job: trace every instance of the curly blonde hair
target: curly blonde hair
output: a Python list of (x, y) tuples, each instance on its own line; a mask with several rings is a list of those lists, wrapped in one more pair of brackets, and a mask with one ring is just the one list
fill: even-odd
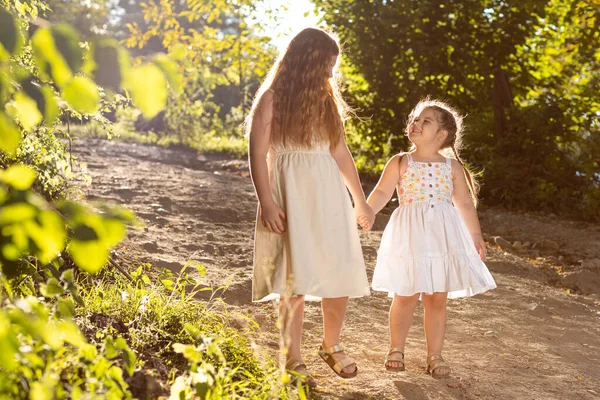
[(338, 83), (331, 71), (332, 65), (331, 60), (335, 57), (339, 61), (340, 47), (335, 37), (321, 29), (307, 28), (297, 34), (290, 42), (286, 49), (278, 58), (257, 93), (251, 110), (245, 122), (247, 134), (249, 133), (254, 115), (261, 102), (264, 95), (269, 90), (273, 91), (273, 119), (271, 131), (272, 143), (293, 144), (309, 148), (314, 141), (326, 141), (335, 146), (343, 136), (343, 125), (349, 109), (341, 95)]

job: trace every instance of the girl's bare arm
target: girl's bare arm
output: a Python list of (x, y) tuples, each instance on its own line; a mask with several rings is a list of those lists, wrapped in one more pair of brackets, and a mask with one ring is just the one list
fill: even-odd
[(369, 229), (374, 221), (374, 214), (366, 202), (364, 194), (353, 158), (343, 137), (336, 146), (331, 148), (331, 153), (339, 168), (342, 176), (354, 200), (357, 217), (361, 216), (365, 216), (369, 222), (368, 226), (361, 223), (361, 226), (365, 229)]
[(368, 198), (368, 203), (376, 214), (386, 205), (392, 196), (395, 189), (400, 179), (400, 169), (401, 155), (396, 155), (390, 159), (386, 165), (380, 179)]
[(453, 203), (468, 229), (473, 239), (475, 246), (479, 253), (482, 260), (485, 260), (486, 252), (485, 243), (482, 236), (480, 225), (476, 209), (471, 196), (463, 167), (458, 161), (452, 159), (453, 191)]
[(268, 90), (263, 96), (253, 118), (249, 141), (249, 155), (250, 173), (259, 201), (262, 212), (262, 224), (273, 232), (282, 233), (286, 230), (284, 225), (285, 215), (281, 209), (275, 202), (271, 193), (267, 163), (267, 156), (270, 145), (271, 129), (273, 114), (273, 93)]

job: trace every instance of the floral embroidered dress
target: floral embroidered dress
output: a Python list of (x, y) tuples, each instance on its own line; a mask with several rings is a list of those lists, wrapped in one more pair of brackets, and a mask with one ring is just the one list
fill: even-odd
[(371, 288), (378, 291), (387, 291), (391, 297), (395, 294), (402, 296), (408, 296), (420, 293), (448, 292), (448, 298), (453, 298), (470, 296), (495, 288), (496, 284), (485, 264), (481, 261), (467, 227), (452, 203), (452, 177), (451, 160), (447, 158), (445, 162), (415, 162), (408, 153), (408, 166), (397, 187), (399, 202), (399, 207), (393, 212), (382, 236)]

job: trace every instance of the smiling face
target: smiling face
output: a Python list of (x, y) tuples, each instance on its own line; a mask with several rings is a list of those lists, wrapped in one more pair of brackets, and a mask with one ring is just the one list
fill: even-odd
[(414, 120), (410, 121), (407, 131), (408, 137), (411, 142), (416, 145), (424, 145), (429, 146), (437, 143), (440, 147), (447, 135), (447, 131), (441, 129), (437, 117), (436, 111), (430, 108), (425, 108)]

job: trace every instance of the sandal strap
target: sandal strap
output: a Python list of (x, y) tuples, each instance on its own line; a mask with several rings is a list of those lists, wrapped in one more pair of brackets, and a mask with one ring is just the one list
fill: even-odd
[(434, 361), (438, 360), (443, 362), (444, 360), (442, 356), (438, 354), (436, 355), (431, 355), (427, 357), (427, 362), (430, 363)]
[[(401, 348), (390, 348), (386, 355), (385, 359), (385, 363), (394, 362), (401, 362), (403, 365), (405, 356)], [(397, 355), (400, 354), (400, 356)]]
[(404, 358), (404, 353), (402, 348), (394, 347), (395, 348), (390, 348), (387, 353), (387, 356), (398, 353), (402, 355), (402, 358)]
[(319, 351), (326, 355), (331, 355), (337, 353), (344, 352), (344, 348), (341, 344), (337, 344), (328, 348), (322, 346), (322, 350)]
[(334, 371), (335, 371), (339, 374), (341, 373), (343, 369), (351, 365), (356, 365), (356, 364), (355, 360), (350, 357), (346, 356), (335, 363), (333, 367)]
[(429, 363), (429, 369), (432, 371), (436, 370), (436, 369), (444, 367), (449, 368), (449, 364), (448, 363), (444, 361), (435, 360)]
[(450, 368), (449, 364), (445, 361), (441, 355), (432, 355), (428, 357), (428, 367), (429, 371), (433, 373), (436, 370), (440, 368)]
[(307, 367), (306, 364), (301, 360), (292, 360), (287, 363), (286, 364), (285, 368), (288, 370), (292, 371), (296, 371), (297, 369), (301, 367), (305, 369), (306, 371)]

